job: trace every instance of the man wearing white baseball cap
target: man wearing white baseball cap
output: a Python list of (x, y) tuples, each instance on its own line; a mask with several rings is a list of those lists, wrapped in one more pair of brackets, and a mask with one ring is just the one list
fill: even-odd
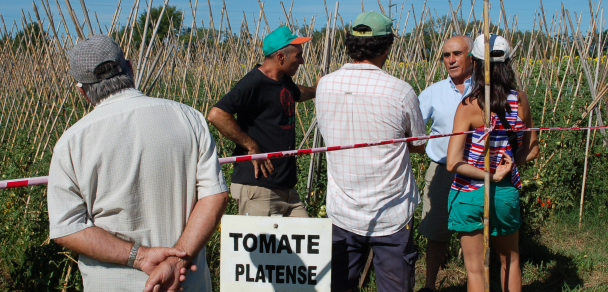
[[(63, 246), (77, 252), (85, 291), (137, 291), (157, 289), (179, 289), (180, 285), (187, 291), (211, 291), (211, 280), (207, 266), (204, 246), (214, 231), (224, 211), (228, 200), (227, 189), (216, 154), (215, 142), (201, 113), (190, 107), (173, 101), (148, 97), (134, 88), (133, 70), (117, 43), (105, 35), (95, 35), (80, 41), (69, 51), (70, 73), (78, 83), (78, 91), (96, 108), (64, 132), (55, 146), (50, 166), (47, 198), (51, 239)], [(190, 264), (195, 266), (186, 279), (184, 274)]]

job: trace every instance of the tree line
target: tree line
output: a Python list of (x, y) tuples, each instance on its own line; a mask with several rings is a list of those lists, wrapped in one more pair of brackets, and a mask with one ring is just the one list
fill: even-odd
[[(241, 41), (249, 42), (253, 37), (252, 33), (241, 29), (238, 34), (224, 29), (220, 31), (216, 28), (198, 28), (193, 33), (191, 27), (184, 27), (183, 22), (184, 11), (178, 10), (176, 6), (168, 5), (160, 22), (156, 37), (161, 41), (170, 36), (178, 38), (184, 47), (189, 45), (198, 46), (206, 37), (208, 45), (220, 45), (225, 46), (228, 37), (237, 38), (245, 38)], [(452, 21), (449, 16), (445, 15), (435, 19), (430, 19), (416, 26), (409, 32), (400, 34), (404, 39), (404, 43), (408, 43), (412, 37), (423, 37), (424, 47), (420, 49), (424, 59), (431, 60), (430, 52), (435, 40), (442, 38), (448, 25)], [(33, 48), (40, 42), (46, 42), (50, 41), (51, 36), (35, 22), (27, 24), (25, 28), (20, 30), (15, 35), (5, 34), (0, 40), (0, 44), (3, 48), (8, 41), (14, 53), (20, 50), (24, 50), (29, 47)], [(560, 37), (573, 43), (573, 36), (555, 35), (550, 36), (543, 32), (536, 32), (533, 38), (529, 30), (517, 30), (508, 32), (513, 35), (513, 40), (521, 40), (520, 46), (526, 48), (533, 43), (546, 44), (549, 38), (556, 39)], [(133, 27), (123, 25), (112, 34), (116, 38), (121, 38), (132, 29), (133, 33), (132, 41), (136, 48), (140, 46), (148, 12), (144, 10), (138, 17)], [(150, 40), (162, 10), (161, 6), (151, 8), (146, 39), (146, 43)], [(328, 28), (314, 29), (312, 36), (313, 45), (324, 41), (324, 34)], [(604, 37), (599, 47), (595, 40), (590, 46), (590, 52), (596, 52), (597, 48), (601, 48), (605, 53), (608, 49), (608, 37)], [(482, 20), (476, 20), (468, 22), (463, 19), (458, 19), (458, 24), (461, 28), (474, 27), (480, 24)], [(344, 39), (346, 33), (350, 28), (348, 24), (344, 27), (337, 29), (336, 34), (336, 39)], [(490, 24), (490, 31), (503, 35), (506, 31), (495, 24)], [(306, 29), (300, 28), (299, 35), (307, 35)], [(608, 36), (608, 30), (604, 30), (603, 35)], [(469, 31), (468, 36), (476, 38)], [(191, 34), (193, 42), (189, 42)], [(565, 49), (565, 43), (560, 49)], [(337, 43), (333, 46), (341, 45)]]

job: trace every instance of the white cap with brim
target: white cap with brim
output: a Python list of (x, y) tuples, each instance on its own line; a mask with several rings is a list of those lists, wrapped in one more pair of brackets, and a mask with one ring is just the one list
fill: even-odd
[[(490, 34), (490, 52), (495, 51), (501, 51), (503, 52), (502, 56), (490, 57), (490, 62), (505, 62), (509, 57), (510, 52), (510, 48), (508, 43), (506, 39), (501, 36), (493, 34)], [(481, 34), (475, 39), (473, 49), (471, 53), (475, 58), (479, 59), (484, 60), (484, 53), (485, 49), (484, 42), (484, 34)]]

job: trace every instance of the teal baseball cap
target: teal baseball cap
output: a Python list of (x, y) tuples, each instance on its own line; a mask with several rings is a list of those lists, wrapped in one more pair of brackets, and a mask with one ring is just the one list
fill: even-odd
[(269, 34), (264, 38), (263, 45), (263, 50), (264, 56), (267, 56), (286, 46), (290, 44), (301, 44), (309, 41), (312, 37), (299, 37), (295, 34), (293, 34), (287, 26), (282, 26), (277, 29)]
[(370, 12), (366, 12), (359, 14), (352, 24), (353, 28), (359, 25), (364, 25), (369, 27), (372, 30), (363, 32), (359, 31), (351, 31), (353, 36), (365, 37), (378, 36), (393, 34), (392, 27), (392, 20), (385, 15), (377, 12), (372, 11)]

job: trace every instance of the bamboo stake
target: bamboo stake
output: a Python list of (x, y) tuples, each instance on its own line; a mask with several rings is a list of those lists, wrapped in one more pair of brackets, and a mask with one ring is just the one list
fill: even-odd
[[(69, 39), (71, 47), (72, 46), (75, 44), (72, 42), (72, 38), (69, 32), (69, 30), (67, 26), (67, 23), (63, 15), (60, 4), (59, 4), (58, 0), (55, 0), (55, 4), (56, 2), (57, 9), (62, 20), (61, 23), (62, 23), (68, 39)], [(49, 6), (48, 0), (46, 0), (47, 2), (47, 7), (49, 7), (49, 12), (50, 10), (50, 4)]]
[(75, 261), (74, 262), (73, 258), (75, 254), (74, 252), (70, 252), (70, 255), (65, 254), (70, 260), (68, 264), (68, 268), (65, 276), (63, 285), (62, 292), (66, 292), (67, 290), (68, 285), (71, 273), (72, 268)]
[(471, 8), (467, 21), (465, 28), (463, 32), (463, 34), (466, 34), (468, 30), (468, 26), (470, 22), (471, 16), (474, 16), (474, 7), (477, 0), (471, 0)]
[[(483, 236), (484, 264), (484, 291), (489, 292), (490, 291), (489, 282), (490, 284), (489, 273), (490, 252), (489, 243), (489, 234), (490, 191), (490, 139), (488, 134), (485, 139), (484, 152), (484, 167), (485, 171), (484, 182), (484, 214), (483, 223), (484, 227)], [(491, 88), (490, 71), (490, 60), (489, 25), (489, 0), (484, 0), (484, 45), (485, 43), (484, 54), (485, 100), (485, 127), (490, 128), (491, 113), (490, 110), (490, 92)]]
[[(117, 6), (115, 13), (113, 15), (111, 25), (109, 30), (108, 31), (108, 36), (112, 37), (111, 36), (111, 35), (120, 15), (121, 10), (122, 10), (120, 6), (122, 0), (119, 0)], [(117, 38), (113, 38), (117, 41), (118, 43), (118, 39)]]
[[(156, 22), (148, 47), (145, 56), (143, 60), (143, 64), (141, 66), (138, 62), (138, 72), (136, 80), (135, 87), (138, 89), (144, 74), (149, 56), (153, 47), (157, 32), (160, 26), (166, 7), (168, 3), (168, 0), (165, 0), (159, 17)], [(143, 52), (144, 43), (146, 38), (142, 38), (142, 44), (140, 54)], [(143, 33), (146, 34), (146, 28)], [(141, 61), (141, 55), (140, 57), (140, 63)]]
[[(574, 34), (574, 43), (581, 56), (580, 61), (588, 83), (592, 97), (595, 101), (597, 95), (595, 85), (591, 75), (590, 69), (588, 67), (587, 60), (586, 56), (587, 56), (586, 52), (581, 50), (582, 45), (578, 43), (582, 41), (579, 34)], [(603, 127), (603, 122), (601, 118), (601, 114), (596, 107), (596, 111), (598, 122)], [(606, 131), (602, 129), (600, 131), (604, 137), (604, 144), (608, 149), (608, 141), (606, 141)], [(572, 31), (574, 31), (568, 10), (565, 10), (565, 13), (568, 18), (569, 23)], [(563, 3), (562, 5), (562, 9), (564, 12)], [(580, 26), (580, 20), (579, 23)]]
[(69, 0), (65, 0), (66, 6), (74, 24), (79, 38), (81, 39), (85, 39), (86, 38), (83, 32), (79, 22), (74, 11), (73, 10), (70, 4)]
[[(586, 180), (587, 174), (589, 145), (590, 137), (591, 130), (587, 130), (587, 135), (585, 153), (584, 166), (583, 179), (581, 193), (580, 207), (579, 216), (579, 229), (581, 228), (582, 224), (583, 209), (584, 203), (584, 199)], [(593, 114), (594, 113), (590, 112), (588, 122), (588, 126), (590, 127), (592, 123), (592, 118)]]
[[(154, 87), (166, 64), (167, 64), (167, 60), (164, 61), (166, 62), (163, 62), (162, 66), (158, 72), (152, 83), (146, 92), (146, 95), (149, 95), (151, 91)], [(169, 58), (171, 54), (171, 52), (170, 51), (167, 55), (167, 58)], [(170, 50), (172, 51), (173, 50), (173, 46)], [(155, 63), (156, 65), (156, 60)], [(159, 55), (160, 57), (160, 54)]]
[[(161, 56), (164, 51), (165, 46), (161, 44), (162, 47), (159, 50), (155, 59), (152, 64), (151, 68), (149, 69), (144, 82), (141, 88), (144, 89), (146, 88), (149, 81), (152, 75)], [(162, 70), (158, 72), (162, 72)], [(147, 92), (149, 92), (150, 88)]]
[[(120, 44), (122, 48), (125, 45), (124, 42), (127, 35), (127, 31), (130, 28), (129, 38), (127, 43), (126, 46), (127, 49), (125, 53), (125, 59), (128, 59), (131, 39), (132, 37), (133, 29), (136, 23), (138, 7), (139, 7), (139, 0), (135, 0), (133, 4), (130, 14), (123, 32), (123, 35)], [(131, 22), (131, 17), (133, 17), (133, 19)]]
[[(91, 24), (84, 0), (80, 0), (81, 6), (83, 10), (84, 18), (89, 30), (89, 36), (93, 35), (94, 32)], [(101, 32), (101, 26), (100, 28), (100, 34)]]
[[(41, 0), (48, 23), (41, 19), (34, 2), (34, 15), (24, 12), (20, 21), (14, 21), (9, 28), (3, 23), (0, 33), (6, 40), (0, 45), (0, 68), (4, 74), (0, 75), (0, 120), (3, 145), (8, 142), (6, 149), (16, 146), (23, 132), (37, 159), (50, 153), (48, 145), (75, 121), (93, 108), (77, 98), (69, 76), (66, 52), (80, 36), (71, 35), (59, 4), (60, 23), (55, 23), (47, 0)], [(191, 39), (169, 36), (162, 41), (155, 37), (144, 42), (144, 53), (137, 54), (141, 47), (132, 41), (133, 33), (143, 33), (145, 27), (137, 21), (139, 0), (134, 0), (124, 30), (120, 29), (119, 19), (121, 8), (117, 6), (107, 33), (118, 41), (126, 53), (136, 60), (141, 59), (140, 87), (148, 93), (171, 99), (181, 100), (206, 112), (229, 88), (233, 79), (246, 73), (256, 61), (261, 61), (261, 38), (270, 31), (268, 15), (261, 10), (258, 18), (255, 14), (251, 20), (256, 24), (251, 34), (245, 17), (237, 36), (231, 31), (226, 4), (222, 10), (220, 30), (215, 29), (213, 21), (203, 33), (196, 33), (195, 21), (192, 26)], [(499, 26), (507, 40), (521, 50), (518, 58), (512, 58), (513, 66), (519, 77), (518, 86), (546, 95), (547, 101), (540, 106), (548, 108), (543, 120), (546, 125), (556, 123), (560, 117), (567, 125), (583, 123), (594, 110), (597, 122), (602, 104), (606, 102), (606, 78), (608, 71), (605, 53), (599, 49), (604, 43), (602, 6), (600, 2), (596, 4), (589, 3), (590, 28), (584, 35), (581, 31), (581, 17), (576, 13), (572, 31), (568, 31), (568, 17), (564, 11), (550, 17), (542, 7), (535, 13), (532, 31), (520, 34), (517, 25), (518, 15), (511, 17), (501, 4)], [(417, 17), (413, 9), (409, 9), (408, 16), (413, 15), (415, 24), (406, 35), (407, 18), (400, 35), (396, 29), (395, 48), (390, 53), (386, 72), (406, 80), (420, 90), (448, 73), (435, 59), (444, 39), (460, 26), (461, 34), (475, 34), (481, 31), (483, 23), (475, 19), (474, 0), (470, 0), (472, 4), (467, 20), (464, 24), (462, 3), (452, 8), (446, 20), (442, 20), (436, 11), (425, 7)], [(319, 42), (304, 45), (305, 63), (294, 78), (296, 82), (309, 84), (320, 75), (323, 62), (329, 63), (328, 73), (349, 60), (343, 46), (337, 45), (343, 41), (344, 34), (337, 33), (337, 17), (346, 33), (344, 16), (333, 12), (334, 23)], [(289, 8), (282, 2), (283, 20), (292, 30), (312, 35), (315, 31), (315, 17), (305, 19), (301, 30), (297, 20), (291, 13), (295, 0)], [(298, 104), (298, 121), (303, 129), (310, 125), (303, 117), (315, 111), (308, 111), (306, 104)], [(575, 107), (575, 102), (581, 102), (582, 93), (589, 83), (596, 96), (584, 101), (585, 107)], [(83, 23), (72, 17), (78, 31), (84, 32), (83, 25), (97, 33), (97, 28), (85, 18)], [(559, 109), (567, 98), (572, 98), (569, 112), (561, 114)], [(327, 59), (325, 49), (327, 36), (333, 53)], [(551, 159), (541, 159), (539, 165), (547, 167)], [(35, 21), (42, 30), (37, 32), (31, 26)], [(9, 37), (20, 31), (24, 32), (19, 38)], [(573, 54), (580, 54), (581, 61), (574, 61)], [(543, 59), (540, 63), (529, 62), (534, 58)], [(556, 153), (545, 157), (553, 158), (560, 157)], [(529, 44), (527, 49), (519, 48), (521, 44)], [(155, 28), (159, 22), (149, 21)], [(70, 6), (70, 16), (75, 16)], [(569, 39), (574, 35), (574, 44)]]
[(452, 20), (453, 26), (455, 31), (457, 35), (463, 35), (463, 34), (460, 28), (458, 17), (456, 12), (452, 10), (452, 5), (450, 0), (448, 0), (449, 5), (450, 9), (450, 17)]
[[(148, 5), (146, 17), (143, 34), (142, 33), (141, 39), (139, 55), (137, 64), (137, 68), (135, 76), (136, 80), (140, 79), (140, 74), (143, 74), (143, 70), (142, 61), (145, 44), (147, 37), (147, 32), (150, 21), (150, 17), (152, 6), (152, 4), (153, 0), (148, 1)], [(136, 89), (138, 86), (138, 84), (136, 84)]]
[[(49, 12), (49, 10), (46, 6), (43, 0), (41, 3), (49, 20), (49, 22), (51, 29), (52, 29), (55, 42), (54, 41), (58, 54), (60, 51), (60, 44), (56, 28), (55, 28), (53, 19)], [(35, 14), (38, 20), (40, 18), (37, 7), (36, 8), (35, 2), (32, 2)]]

